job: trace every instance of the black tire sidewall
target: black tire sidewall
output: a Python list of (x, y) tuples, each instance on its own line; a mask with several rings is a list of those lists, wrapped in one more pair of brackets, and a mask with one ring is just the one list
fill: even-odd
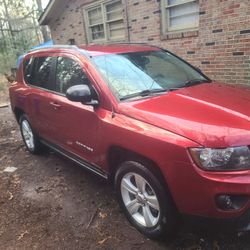
[[(175, 212), (172, 205), (167, 193), (161, 182), (157, 178), (150, 170), (145, 167), (140, 163), (132, 161), (127, 161), (122, 163), (116, 173), (115, 178), (115, 189), (119, 203), (126, 216), (130, 223), (142, 233), (148, 237), (154, 239), (158, 239), (165, 235), (172, 234), (175, 230)], [(132, 217), (127, 210), (123, 201), (120, 187), (123, 176), (130, 172), (132, 172), (141, 175), (150, 185), (154, 190), (158, 199), (160, 207), (160, 215), (159, 222), (153, 227), (147, 228), (137, 223)]]

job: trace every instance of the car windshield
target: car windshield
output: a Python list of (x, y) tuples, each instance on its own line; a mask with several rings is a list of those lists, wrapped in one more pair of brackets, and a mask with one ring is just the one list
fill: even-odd
[(92, 57), (102, 75), (106, 80), (109, 87), (116, 97), (121, 100), (131, 98), (131, 97), (142, 96), (140, 93), (157, 93), (187, 86), (187, 83), (198, 83), (207, 82), (209, 78), (206, 78), (200, 73), (187, 64), (170, 53), (161, 50), (159, 51), (149, 51), (137, 52), (122, 54), (111, 54)]

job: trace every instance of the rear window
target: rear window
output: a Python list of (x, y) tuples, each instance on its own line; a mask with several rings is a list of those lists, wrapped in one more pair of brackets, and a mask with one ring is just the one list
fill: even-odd
[(53, 89), (52, 83), (50, 77), (52, 69), (54, 59), (56, 59), (53, 57), (39, 57), (35, 58), (35, 70), (33, 70), (36, 84), (34, 85), (47, 89)]

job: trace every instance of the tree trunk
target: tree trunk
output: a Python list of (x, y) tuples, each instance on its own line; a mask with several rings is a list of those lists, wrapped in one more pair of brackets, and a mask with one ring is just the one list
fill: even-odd
[[(41, 30), (44, 42), (46, 42), (50, 40), (50, 36), (48, 30), (46, 26), (40, 26), (41, 28)], [(39, 14), (41, 15), (43, 13), (42, 2), (41, 0), (36, 0), (38, 8)]]
[(8, 4), (7, 6), (6, 0), (1, 1), (3, 2), (4, 9), (6, 20), (7, 18), (7, 22), (10, 33), (11, 39), (11, 43), (14, 48), (16, 48), (15, 41), (15, 37), (12, 27), (11, 20), (8, 9)]

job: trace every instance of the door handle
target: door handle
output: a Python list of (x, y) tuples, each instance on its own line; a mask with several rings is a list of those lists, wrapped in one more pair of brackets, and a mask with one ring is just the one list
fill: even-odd
[(61, 105), (55, 102), (50, 102), (50, 105), (53, 106), (54, 109), (58, 109), (62, 106)]

